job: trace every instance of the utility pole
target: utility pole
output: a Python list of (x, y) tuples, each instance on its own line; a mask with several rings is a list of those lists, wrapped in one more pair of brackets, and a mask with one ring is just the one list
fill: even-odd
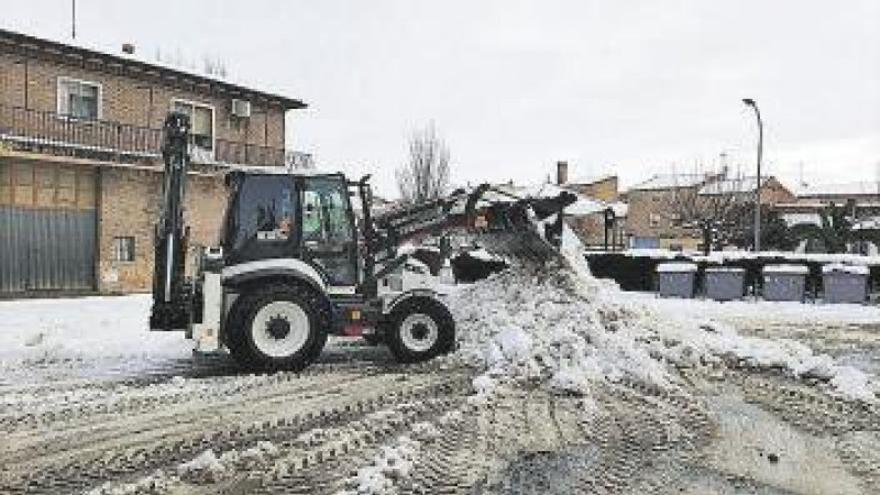
[(760, 248), (761, 205), (760, 202), (761, 178), (762, 146), (763, 148), (763, 124), (760, 112), (754, 99), (748, 98), (743, 98), (743, 103), (753, 109), (755, 113), (757, 121), (759, 134), (758, 138), (757, 153), (757, 172), (755, 194), (754, 232), (754, 251), (759, 252)]

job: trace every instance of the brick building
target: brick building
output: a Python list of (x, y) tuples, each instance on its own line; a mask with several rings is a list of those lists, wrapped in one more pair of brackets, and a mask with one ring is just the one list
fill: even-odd
[(191, 245), (216, 243), (226, 196), (223, 175), (229, 165), (282, 166), (294, 156), (285, 150), (285, 113), (305, 106), (300, 100), (141, 60), (132, 53), (111, 54), (0, 29), (0, 252), (0, 295), (52, 292), (125, 292), (150, 290), (152, 274), (153, 226), (158, 216), (162, 174), (161, 149), (163, 119), (171, 109), (191, 115), (193, 167), (188, 179), (188, 222), (191, 227)]
[(880, 183), (873, 181), (858, 181), (845, 183), (821, 184), (806, 186), (797, 191), (796, 197), (793, 201), (781, 202), (777, 205), (777, 209), (787, 223), (791, 226), (799, 224), (820, 224), (820, 213), (833, 204), (839, 207), (846, 207), (851, 208), (851, 216), (861, 222), (873, 222), (875, 218), (880, 218)]
[[(607, 240), (608, 248), (623, 248), (625, 239), (625, 221), (627, 213), (627, 205), (619, 200), (618, 179), (616, 175), (606, 175), (594, 177), (577, 177), (569, 180), (569, 163), (560, 160), (557, 164), (556, 175), (556, 186), (577, 194), (579, 198), (577, 202), (566, 210), (566, 220), (586, 246), (604, 248)], [(609, 208), (613, 214), (611, 225), (606, 234), (606, 212)]]
[[(703, 241), (698, 230), (682, 222), (676, 202), (691, 199), (696, 202), (695, 208), (699, 209), (703, 203), (708, 209), (711, 201), (717, 201), (720, 195), (739, 202), (747, 202), (753, 199), (757, 182), (754, 177), (734, 178), (725, 177), (723, 173), (703, 174), (666, 174), (656, 175), (644, 182), (631, 187), (625, 194), (628, 206), (627, 227), (631, 248), (660, 248), (678, 250), (699, 250)], [(761, 179), (761, 205), (773, 205), (790, 202), (795, 198), (794, 194), (772, 175)]]
[(628, 206), (627, 227), (631, 247), (640, 248), (661, 248), (696, 249), (699, 239), (694, 237), (689, 230), (677, 225), (669, 211), (669, 205), (675, 201), (676, 195), (687, 194), (694, 194), (711, 178), (704, 174), (659, 174), (628, 189), (625, 195)]
[(611, 174), (592, 176), (576, 176), (572, 178), (569, 175), (569, 164), (563, 160), (557, 163), (557, 184), (563, 186), (567, 189), (585, 196), (605, 202), (612, 202), (617, 201), (619, 197), (618, 182), (618, 176)]

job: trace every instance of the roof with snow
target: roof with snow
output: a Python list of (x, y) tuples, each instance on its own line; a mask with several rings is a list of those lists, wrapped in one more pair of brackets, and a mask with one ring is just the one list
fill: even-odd
[(564, 192), (574, 194), (577, 198), (575, 202), (569, 206), (565, 208), (565, 214), (577, 216), (587, 215), (603, 211), (607, 208), (606, 204), (599, 200), (594, 199), (570, 190), (562, 188), (554, 184), (543, 184), (535, 195), (541, 197), (555, 197)]
[(880, 195), (880, 182), (876, 181), (859, 181), (845, 183), (823, 184), (808, 186), (797, 191), (796, 196), (801, 197), (843, 196)]
[(673, 189), (687, 187), (693, 187), (704, 183), (709, 177), (705, 174), (656, 174), (648, 180), (630, 187), (629, 191), (640, 190), (654, 190)]
[(204, 74), (158, 62), (146, 60), (135, 54), (112, 53), (104, 50), (69, 41), (62, 42), (33, 36), (0, 28), (0, 46), (18, 51), (30, 56), (36, 55), (57, 60), (62, 63), (86, 63), (94, 65), (98, 68), (117, 73), (122, 72), (132, 77), (139, 78), (149, 77), (160, 79), (164, 82), (190, 84), (208, 91), (215, 90), (236, 98), (251, 100), (259, 100), (279, 105), (287, 109), (299, 109), (308, 107), (301, 100), (283, 95), (280, 91), (272, 91), (257, 88), (216, 76)]
[[(746, 193), (755, 191), (757, 183), (756, 177), (752, 176), (751, 177), (731, 178), (713, 181), (706, 184), (700, 188), (698, 194), (703, 195), (713, 195), (736, 194)], [(761, 184), (763, 188), (771, 178), (766, 176), (761, 178)]]

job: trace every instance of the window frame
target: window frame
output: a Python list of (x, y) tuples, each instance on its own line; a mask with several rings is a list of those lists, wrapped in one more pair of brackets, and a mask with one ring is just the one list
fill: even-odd
[[(136, 247), (137, 242), (135, 236), (131, 235), (113, 236), (113, 256), (112, 261), (115, 263), (135, 263), (137, 258)], [(125, 259), (120, 255), (125, 251), (121, 248), (126, 244), (124, 243), (120, 244), (120, 241), (127, 241), (129, 239), (131, 243), (130, 248), (130, 259)]]
[(199, 146), (198, 148), (206, 152), (210, 152), (210, 156), (213, 160), (216, 155), (217, 129), (216, 122), (216, 109), (214, 105), (182, 98), (171, 98), (170, 110), (175, 112), (177, 104), (187, 105), (194, 108), (198, 107), (210, 110), (211, 112), (211, 129), (212, 133), (211, 138), (211, 149), (207, 150)]
[[(72, 120), (89, 122), (90, 121), (99, 121), (103, 120), (103, 84), (99, 82), (75, 78), (67, 76), (58, 76), (56, 83), (56, 114), (61, 118)], [(72, 115), (69, 108), (67, 113), (62, 112), (62, 90), (65, 83), (75, 83), (81, 85), (92, 86), (97, 89), (96, 116), (93, 120)], [(69, 97), (69, 92), (65, 95)]]

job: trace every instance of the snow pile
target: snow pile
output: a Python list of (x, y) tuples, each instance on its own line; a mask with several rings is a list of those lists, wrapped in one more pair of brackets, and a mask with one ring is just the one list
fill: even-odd
[(486, 377), (475, 380), (474, 385), (482, 394), (491, 391), (496, 382), (543, 383), (561, 390), (587, 394), (592, 381), (599, 379), (616, 380), (630, 375), (646, 382), (667, 385), (670, 379), (667, 369), (649, 355), (647, 348), (636, 343), (652, 337), (650, 330), (639, 325), (637, 316), (605, 299), (605, 289), (593, 279), (578, 280), (571, 272), (563, 270), (540, 273), (513, 267), (452, 295), (453, 300), (450, 306), (456, 315), (458, 346), (457, 358), (466, 363), (486, 370)]
[[(851, 399), (874, 401), (879, 390), (867, 374), (851, 366), (838, 365), (831, 356), (824, 354), (814, 354), (810, 348), (799, 342), (781, 339), (777, 340), (739, 335), (733, 327), (712, 322), (705, 322), (695, 326), (695, 320), (681, 318), (677, 323), (658, 327), (663, 340), (652, 342), (654, 355), (661, 356), (669, 362), (687, 366), (705, 363), (717, 358), (732, 366), (759, 369), (777, 370), (795, 378), (812, 378), (829, 383), (837, 394)], [(668, 317), (672, 323), (676, 321)]]
[(559, 268), (511, 268), (452, 294), (450, 304), (456, 318), (458, 347), (455, 358), (484, 372), (473, 383), (479, 397), (489, 395), (499, 384), (540, 385), (559, 392), (588, 395), (595, 382), (628, 379), (664, 387), (675, 386), (679, 381), (676, 367), (713, 366), (723, 363), (765, 369), (777, 369), (793, 377), (810, 377), (829, 382), (837, 393), (853, 399), (874, 400), (877, 386), (864, 374), (853, 368), (836, 365), (828, 355), (814, 355), (808, 347), (795, 342), (741, 336), (732, 328), (694, 318), (661, 315), (623, 296), (616, 286), (592, 277), (579, 250), (565, 251), (566, 259)]

